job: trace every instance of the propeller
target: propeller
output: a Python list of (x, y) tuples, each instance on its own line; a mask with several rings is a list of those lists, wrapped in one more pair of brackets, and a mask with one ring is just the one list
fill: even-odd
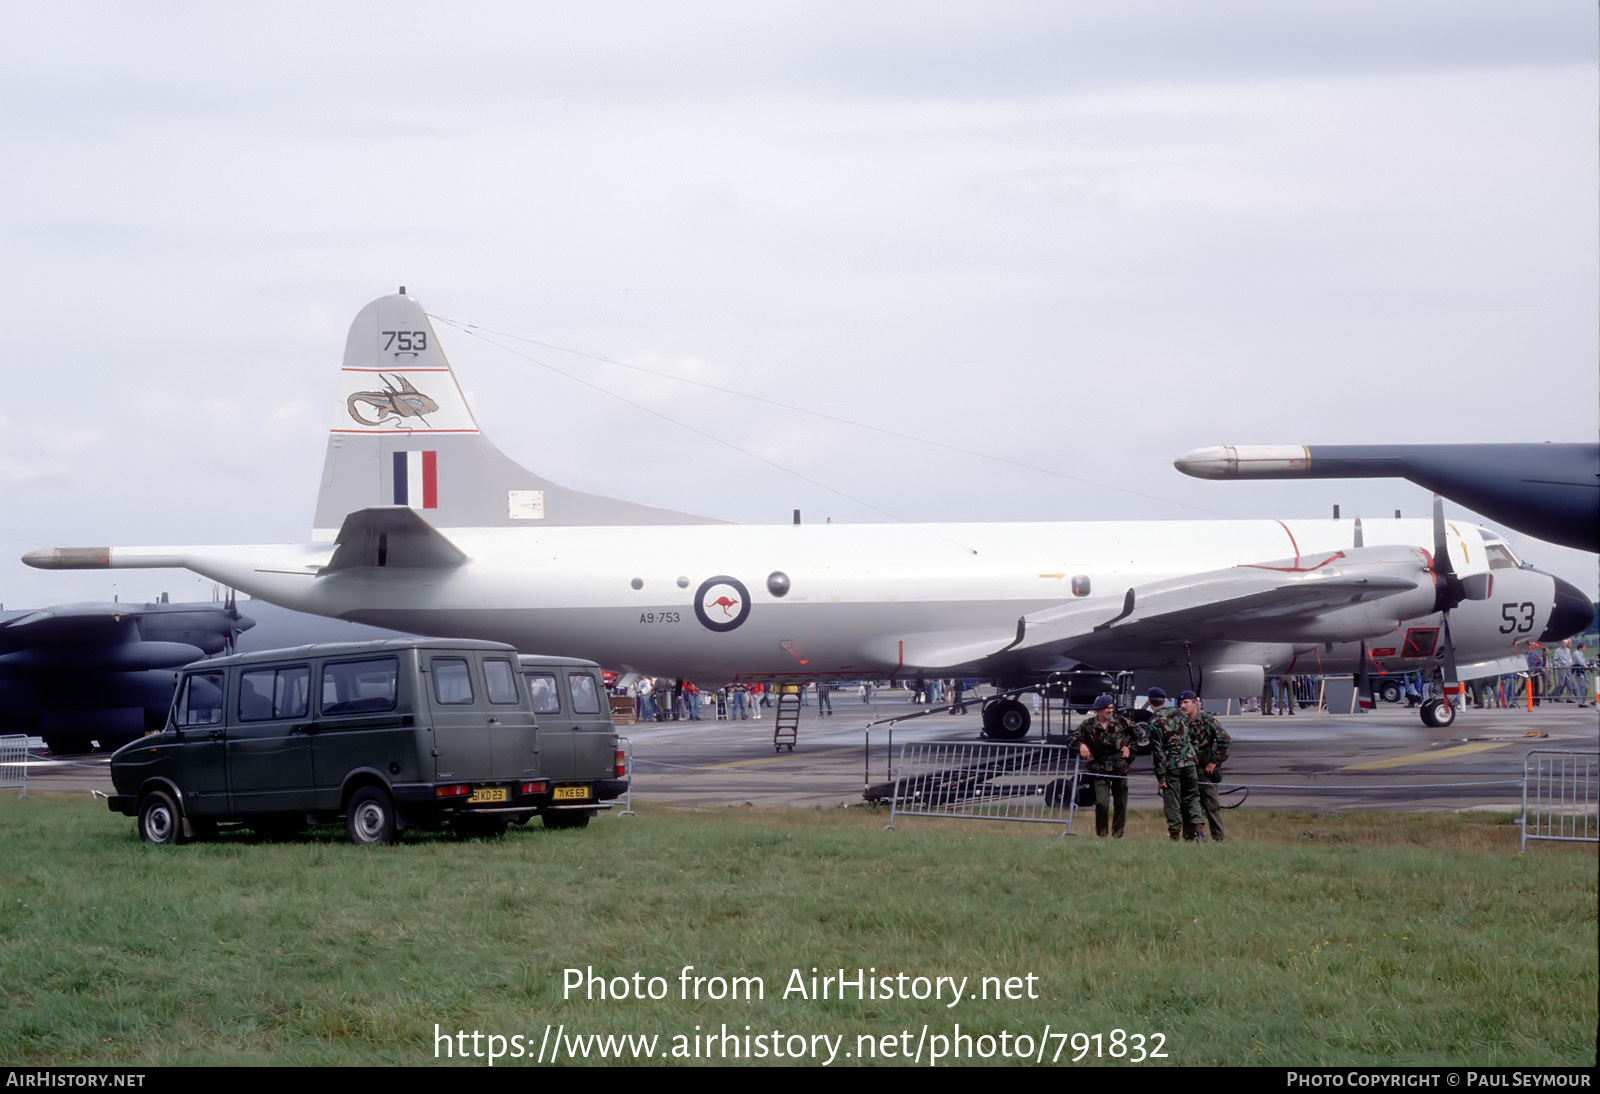
[[(1356, 689), (1359, 709), (1364, 712), (1372, 710), (1375, 706), (1369, 670), (1370, 654), (1367, 642), (1363, 639), (1359, 645), (1359, 657), (1354, 681)], [(1364, 538), (1361, 520), (1358, 516), (1354, 522), (1353, 547), (1359, 549), (1364, 547)]]
[(255, 625), (255, 620), (242, 616), (237, 607), (236, 591), (230, 587), (224, 603), (224, 611), (229, 621), (227, 632), (224, 638), (224, 654), (230, 654), (236, 651), (238, 636)]
[(1436, 585), (1435, 611), (1441, 613), (1443, 687), (1446, 703), (1459, 692), (1460, 681), (1449, 620), (1449, 612), (1466, 600), (1483, 600), (1488, 598), (1492, 585), (1492, 575), (1488, 573), (1476, 574), (1464, 579), (1457, 574), (1449, 554), (1441, 495), (1435, 494), (1433, 501), (1433, 534), (1434, 548), (1431, 563)]

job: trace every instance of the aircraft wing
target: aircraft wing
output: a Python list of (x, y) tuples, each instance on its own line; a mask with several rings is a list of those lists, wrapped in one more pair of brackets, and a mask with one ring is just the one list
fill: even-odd
[(42, 646), (73, 644), (115, 644), (138, 639), (139, 635), (129, 612), (111, 605), (67, 605), (27, 612), (0, 623), (0, 650), (13, 651)]
[(165, 604), (124, 605), (99, 603), (62, 605), (21, 614), (0, 623), (0, 671), (126, 671), (173, 667), (222, 651), (232, 639), (255, 624), (224, 604), (169, 605)]
[(467, 561), (467, 556), (415, 511), (405, 506), (363, 508), (347, 515), (336, 537), (337, 547), (327, 565), (318, 571), (318, 576), (354, 570), (378, 568), (450, 568)]
[[(1050, 646), (1086, 661), (1157, 646), (1225, 642), (1278, 642), (1341, 637), (1328, 618), (1369, 602), (1404, 596), (1421, 588), (1418, 580), (1390, 574), (1305, 573), (1289, 575), (1243, 567), (1127, 590), (1121, 612), (1084, 630), (1079, 612), (1054, 608), (1024, 619), (1025, 634), (1015, 648), (1018, 652)], [(1403, 615), (1386, 611), (1368, 628), (1374, 636), (1392, 628)], [(1424, 590), (1431, 607), (1432, 586)]]
[(1360, 640), (1386, 633), (1403, 620), (1432, 611), (1436, 592), (1424, 556), (1418, 549), (1385, 545), (1206, 572), (1129, 588), (1118, 607), (1101, 599), (1066, 602), (1019, 618), (1014, 635), (997, 630), (923, 635), (903, 639), (905, 664), (928, 668), (953, 667), (991, 658), (1021, 662), (1104, 661), (1167, 646)]

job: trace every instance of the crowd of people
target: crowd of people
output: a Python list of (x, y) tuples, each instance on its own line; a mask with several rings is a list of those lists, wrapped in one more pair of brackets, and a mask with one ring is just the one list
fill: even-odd
[[(702, 703), (711, 704), (711, 719), (742, 720), (762, 720), (763, 711), (772, 709), (775, 686), (756, 683), (737, 683), (709, 692), (704, 691), (689, 680), (639, 676), (627, 687), (613, 688), (613, 694), (632, 697), (636, 722), (702, 721)], [(809, 707), (811, 693), (817, 695), (818, 717), (832, 717), (832, 685), (818, 682), (799, 685), (799, 698), (801, 707)]]

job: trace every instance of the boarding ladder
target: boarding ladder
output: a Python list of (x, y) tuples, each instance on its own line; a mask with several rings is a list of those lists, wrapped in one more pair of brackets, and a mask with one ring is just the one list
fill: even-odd
[(786, 684), (779, 687), (775, 718), (773, 738), (776, 753), (787, 749), (791, 754), (797, 741), (801, 704), (800, 685)]

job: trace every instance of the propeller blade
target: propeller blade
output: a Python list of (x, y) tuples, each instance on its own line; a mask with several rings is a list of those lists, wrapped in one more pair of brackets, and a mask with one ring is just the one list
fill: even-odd
[(1354, 522), (1354, 534), (1353, 547), (1358, 549), (1364, 547), (1364, 539), (1361, 518), (1357, 517)]
[(1435, 611), (1446, 612), (1460, 604), (1466, 597), (1466, 591), (1461, 580), (1455, 572), (1449, 554), (1443, 510), (1443, 498), (1435, 493), (1433, 504), (1433, 533), (1434, 545), (1432, 564), (1436, 582), (1436, 592)]

